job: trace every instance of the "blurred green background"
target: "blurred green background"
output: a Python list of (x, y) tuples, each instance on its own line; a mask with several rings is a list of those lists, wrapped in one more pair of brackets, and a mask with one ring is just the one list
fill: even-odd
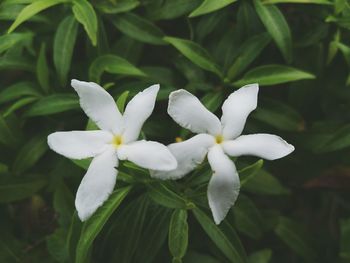
[[(63, 262), (108, 262), (263, 263), (293, 263), (306, 262), (343, 263), (350, 262), (350, 64), (350, 3), (346, 0), (55, 0), (1, 0), (0, 8), (0, 262)], [(159, 181), (150, 179), (148, 172), (126, 162), (120, 166), (116, 190), (107, 203), (84, 225), (77, 218), (74, 207), (74, 195), (90, 160), (74, 162), (49, 150), (46, 141), (47, 135), (55, 131), (83, 130), (93, 128), (79, 106), (77, 95), (69, 85), (72, 78), (97, 82), (108, 90), (118, 102), (120, 108), (136, 93), (154, 83), (161, 83), (161, 88), (155, 110), (143, 129), (143, 137), (171, 144), (177, 136), (185, 139), (193, 136), (176, 125), (166, 113), (168, 95), (173, 90), (185, 88), (200, 98), (207, 108), (220, 115), (222, 102), (234, 90), (246, 84), (258, 82), (260, 86), (258, 108), (249, 117), (244, 133), (266, 132), (280, 135), (297, 148), (290, 156), (273, 162), (244, 157), (237, 160), (242, 186), (238, 200), (223, 223), (217, 227), (213, 222), (206, 200), (206, 188), (211, 172), (206, 163), (180, 181)]]

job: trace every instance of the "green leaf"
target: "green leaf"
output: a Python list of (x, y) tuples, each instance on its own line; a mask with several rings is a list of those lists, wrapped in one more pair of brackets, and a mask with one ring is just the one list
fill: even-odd
[(7, 118), (1, 116), (0, 114), (0, 143), (1, 143), (9, 147), (13, 147), (17, 145), (18, 145), (19, 141), (14, 134), (14, 130), (13, 129), (10, 125)]
[(46, 58), (46, 45), (44, 44), (42, 44), (40, 50), (37, 62), (36, 68), (37, 78), (40, 85), (44, 92), (48, 93), (49, 89), (50, 91), (49, 76), (49, 71), (48, 64)]
[(322, 153), (331, 152), (344, 149), (349, 147), (350, 145), (350, 125), (346, 125), (332, 133), (328, 133), (329, 139), (327, 139), (324, 143), (317, 145), (316, 149), (317, 153)]
[(267, 33), (263, 33), (252, 37), (246, 40), (239, 49), (238, 54), (234, 62), (228, 70), (227, 77), (230, 80), (232, 80), (242, 73), (259, 55), (263, 50), (270, 42), (271, 38)]
[(70, 226), (72, 215), (73, 217), (74, 211), (74, 199), (73, 195), (66, 185), (62, 182), (59, 182), (54, 193), (53, 198), (53, 206), (57, 215), (58, 219), (57, 220), (61, 226), (66, 227)]
[(223, 93), (214, 91), (215, 92), (208, 92), (205, 96), (201, 98), (201, 101), (203, 104), (209, 111), (214, 112), (221, 106), (224, 99)]
[(245, 74), (241, 79), (232, 84), (236, 87), (240, 87), (246, 85), (246, 84), (257, 83), (261, 86), (267, 86), (285, 83), (295, 81), (307, 79), (314, 79), (315, 77), (313, 74), (294, 68), (288, 66), (280, 65), (263, 65), (265, 66), (260, 66), (252, 69)]
[(70, 259), (70, 262), (74, 262), (75, 258), (76, 251), (76, 247), (77, 245), (81, 234), (82, 226), (83, 225), (78, 216), (76, 211), (75, 211), (71, 219), (71, 221), (67, 237), (66, 245), (69, 259)]
[(13, 182), (9, 180), (6, 183), (0, 184), (0, 203), (6, 203), (13, 202), (27, 198), (31, 196), (35, 193), (39, 191), (41, 189), (46, 185), (46, 181), (41, 179), (33, 179), (27, 182), (19, 181), (15, 181)]
[(169, 227), (169, 231), (168, 242), (170, 252), (174, 259), (180, 262), (186, 253), (188, 244), (188, 231), (187, 214), (187, 210), (181, 209), (176, 209), (173, 213), (171, 219)]
[(79, 102), (77, 96), (69, 94), (53, 94), (55, 95), (50, 95), (46, 97), (44, 97), (37, 102), (35, 103), (26, 111), (25, 116), (29, 117), (38, 116), (44, 116), (67, 111), (75, 109), (79, 109)]
[(263, 24), (265, 25), (266, 29), (274, 40), (284, 57), (289, 64), (292, 60), (292, 38), (289, 26), (283, 15), (280, 10), (276, 6), (272, 5), (265, 5), (259, 0), (254, 0), (255, 9), (259, 16)]
[(136, 0), (127, 0), (123, 1), (116, 1), (116, 3), (100, 2), (102, 3), (98, 2), (94, 3), (99, 10), (101, 10), (101, 12), (108, 14), (116, 14), (126, 12), (131, 10), (135, 8), (140, 5), (140, 2)]
[(18, 174), (22, 173), (33, 166), (44, 154), (47, 150), (48, 149), (47, 140), (46, 136), (36, 136), (30, 140), (25, 144), (23, 146), (18, 153), (13, 165), (13, 171)]
[(155, 4), (149, 8), (149, 17), (153, 17), (151, 18), (155, 20), (160, 20), (164, 19), (165, 20), (177, 18), (181, 16), (185, 15), (189, 13), (201, 3), (201, 0), (164, 0), (161, 6)]
[(230, 4), (234, 2), (236, 2), (236, 0), (204, 0), (201, 5), (194, 10), (189, 16), (190, 17), (194, 17), (210, 13), (225, 7)]
[(23, 41), (27, 41), (33, 37), (33, 34), (31, 33), (10, 33), (12, 34), (7, 34), (0, 36), (0, 53), (1, 53), (9, 49), (14, 46), (18, 43)]
[(109, 218), (118, 207), (130, 191), (131, 187), (130, 186), (115, 190), (110, 196), (106, 202), (93, 214), (93, 216), (84, 223), (80, 238), (76, 250), (76, 263), (85, 263), (88, 252), (94, 240), (105, 224)]
[(125, 105), (126, 105), (126, 101), (128, 97), (129, 93), (129, 91), (124, 91), (118, 98), (116, 102), (118, 108), (121, 113), (125, 112), (124, 111)]
[(313, 4), (328, 5), (332, 5), (333, 3), (331, 1), (327, 0), (263, 0), (262, 2), (265, 4), (270, 4), (287, 3), (291, 3), (295, 4), (299, 3), (304, 4)]
[(244, 190), (250, 192), (254, 194), (269, 195), (282, 195), (289, 194), (289, 189), (288, 189), (282, 185), (278, 179), (266, 171), (262, 169), (261, 168), (255, 176), (254, 176), (244, 184), (242, 186), (242, 190)]
[(73, 0), (73, 3), (72, 10), (76, 19), (82, 24), (91, 41), (93, 46), (96, 46), (97, 42), (97, 37), (98, 23), (96, 14), (92, 5), (86, 0)]
[(257, 175), (257, 174), (261, 169), (264, 163), (265, 162), (261, 159), (251, 165), (246, 167), (243, 169), (239, 171), (239, 174), (241, 186), (245, 185), (247, 182), (255, 176)]
[(95, 59), (90, 66), (89, 71), (89, 80), (99, 83), (101, 76), (104, 71), (114, 74), (118, 74), (128, 76), (144, 77), (147, 75), (125, 59), (114, 55), (104, 55)]
[(33, 67), (33, 62), (28, 59), (24, 57), (10, 56), (2, 56), (4, 57), (0, 57), (0, 70), (14, 70), (18, 71), (21, 70), (30, 72), (34, 72), (35, 67)]
[(158, 206), (154, 206), (154, 211), (152, 210), (149, 211), (150, 216), (146, 218), (145, 227), (144, 225), (142, 236), (140, 240), (139, 244), (142, 244), (143, 249), (136, 249), (135, 262), (150, 263), (155, 262), (155, 258), (162, 249), (168, 234), (168, 228), (171, 214), (171, 210), (169, 209)]
[(31, 17), (44, 10), (58, 4), (68, 2), (68, 0), (37, 0), (28, 5), (24, 8), (22, 10), (19, 14), (14, 22), (11, 26), (8, 31), (8, 33), (10, 33), (16, 29), (19, 25), (31, 18)]
[(50, 254), (53, 258), (59, 262), (67, 262), (68, 257), (68, 253), (66, 245), (66, 238), (67, 234), (65, 229), (61, 228), (57, 228), (54, 233), (53, 233), (46, 238), (46, 242), (47, 248)]
[(17, 110), (23, 107), (33, 103), (33, 102), (38, 100), (38, 98), (36, 97), (25, 97), (27, 98), (23, 98), (19, 99), (3, 112), (5, 113), (2, 114), (4, 118), (8, 116)]
[(235, 225), (237, 226), (237, 230), (245, 234), (253, 239), (259, 240), (263, 234), (264, 225), (263, 218), (260, 212), (253, 202), (249, 198), (242, 194), (241, 193), (238, 199), (233, 208), (234, 213)]
[(39, 97), (40, 97), (40, 93), (35, 89), (35, 85), (31, 82), (23, 81), (24, 82), (19, 82), (12, 85), (4, 89), (0, 92), (0, 104), (8, 102), (13, 100), (18, 99), (24, 96)]
[(313, 245), (314, 243), (312, 239), (308, 234), (307, 230), (299, 224), (288, 218), (280, 216), (278, 223), (275, 228), (275, 234), (284, 242), (296, 253), (302, 257), (308, 262), (317, 262), (318, 256), (317, 252), (314, 249)]
[(272, 257), (272, 250), (270, 249), (264, 249), (254, 252), (253, 254), (249, 255), (248, 259), (248, 263), (269, 263)]
[(265, 99), (260, 107), (259, 107), (252, 113), (251, 117), (255, 119), (270, 125), (275, 128), (279, 129), (279, 130), (295, 132), (302, 131), (305, 129), (305, 124), (303, 118), (295, 109), (288, 105), (280, 102), (276, 100)]
[(166, 44), (162, 38), (164, 37), (164, 33), (157, 27), (149, 21), (141, 17), (131, 13), (125, 13), (127, 14), (120, 15), (113, 18), (112, 22), (121, 32), (130, 37), (139, 41), (146, 43), (157, 45), (162, 45)]
[(235, 235), (231, 235), (229, 239), (224, 233), (218, 226), (214, 224), (212, 219), (207, 216), (204, 212), (197, 208), (196, 208), (192, 210), (195, 217), (202, 227), (203, 229), (214, 243), (223, 253), (231, 262), (242, 263), (246, 262), (245, 258), (242, 257), (241, 253), (237, 250), (238, 248), (234, 246), (230, 239), (236, 239), (236, 242), (240, 244), (238, 237), (235, 233), (233, 229), (231, 229)]
[(66, 84), (68, 73), (70, 69), (74, 46), (76, 41), (78, 29), (78, 24), (73, 16), (67, 16), (62, 20), (57, 29), (56, 33), (54, 37), (53, 56), (53, 60), (59, 80), (62, 86)]
[(212, 58), (206, 50), (196, 43), (189, 40), (182, 39), (173, 37), (164, 37), (164, 40), (174, 46), (178, 51), (195, 64), (200, 67), (204, 69), (212, 72), (216, 74), (221, 78), (222, 78), (222, 74), (220, 70), (218, 65), (214, 62)]
[(180, 208), (184, 209), (187, 207), (186, 200), (184, 199), (176, 193), (171, 190), (163, 184), (159, 183), (155, 184), (149, 184), (147, 185), (149, 190), (148, 193), (151, 199), (158, 204), (170, 208)]

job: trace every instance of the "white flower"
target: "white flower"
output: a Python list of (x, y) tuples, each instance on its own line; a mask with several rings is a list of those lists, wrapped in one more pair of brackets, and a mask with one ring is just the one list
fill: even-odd
[(157, 142), (141, 140), (137, 141), (141, 129), (144, 122), (151, 114), (153, 110), (157, 94), (159, 90), (159, 85), (154, 85), (137, 94), (128, 104), (123, 116), (119, 111), (112, 96), (100, 86), (94, 83), (72, 80), (71, 84), (78, 94), (80, 98), (80, 104), (86, 115), (92, 119), (101, 130), (91, 131), (80, 131), (56, 132), (48, 136), (48, 144), (50, 148), (60, 154), (72, 159), (81, 159), (94, 157), (78, 189), (76, 196), (75, 205), (81, 220), (84, 221), (90, 217), (102, 203), (106, 200), (113, 190), (116, 181), (117, 173), (118, 160), (129, 160), (142, 167), (149, 169), (163, 170), (164, 171), (175, 169), (177, 165), (176, 160), (166, 146)]
[(179, 125), (199, 134), (183, 142), (170, 144), (168, 147), (178, 161), (178, 165), (176, 169), (168, 172), (152, 171), (151, 175), (156, 178), (165, 179), (179, 179), (194, 169), (198, 164), (202, 163), (207, 154), (208, 161), (213, 171), (213, 175), (209, 182), (207, 194), (209, 203), (215, 223), (218, 224), (223, 220), (231, 207), (235, 202), (238, 196), (240, 187), (240, 183), (237, 171), (234, 164), (227, 155), (231, 156), (254, 155), (269, 160), (277, 159), (285, 156), (291, 153), (295, 148), (276, 135), (264, 134), (241, 135), (248, 115), (257, 107), (258, 83), (245, 86), (234, 92), (227, 98), (222, 107), (222, 116), (221, 121), (212, 113), (207, 110), (195, 96), (185, 90), (178, 90), (171, 93), (169, 98), (168, 113)]

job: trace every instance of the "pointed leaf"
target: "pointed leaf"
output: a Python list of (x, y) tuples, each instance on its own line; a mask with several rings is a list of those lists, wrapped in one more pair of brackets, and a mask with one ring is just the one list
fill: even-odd
[(169, 227), (169, 236), (168, 243), (170, 252), (174, 259), (181, 262), (181, 260), (184, 256), (186, 253), (187, 248), (188, 244), (188, 231), (187, 214), (187, 210), (181, 209), (176, 209), (173, 213), (171, 219)]
[(236, 0), (204, 0), (201, 5), (194, 10), (189, 16), (190, 17), (194, 17), (210, 13), (225, 7), (230, 4), (234, 2), (236, 2)]

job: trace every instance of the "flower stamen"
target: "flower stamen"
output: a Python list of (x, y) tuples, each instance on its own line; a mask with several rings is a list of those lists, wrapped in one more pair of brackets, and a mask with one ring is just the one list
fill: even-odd
[(217, 135), (215, 138), (217, 144), (221, 144), (222, 143), (224, 139), (222, 135)]
[(118, 135), (114, 136), (112, 143), (117, 149), (120, 145), (124, 144), (123, 143), (123, 139), (122, 136)]

